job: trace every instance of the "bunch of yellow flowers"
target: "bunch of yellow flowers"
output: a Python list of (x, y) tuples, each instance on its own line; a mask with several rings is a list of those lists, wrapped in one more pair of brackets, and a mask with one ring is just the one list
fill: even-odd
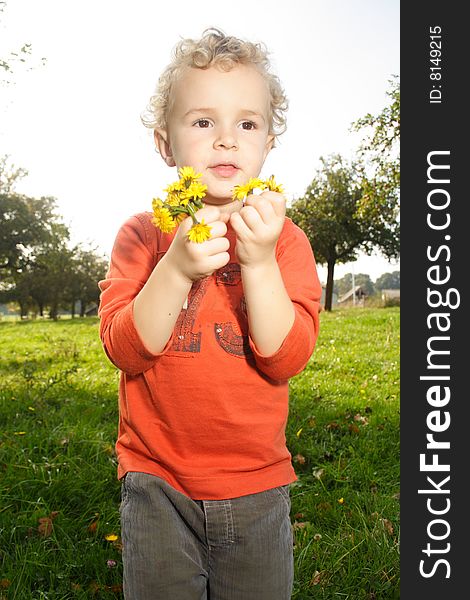
[[(204, 207), (202, 200), (206, 196), (207, 185), (202, 184), (199, 180), (202, 175), (189, 166), (185, 166), (178, 169), (179, 179), (164, 189), (167, 195), (164, 201), (159, 198), (154, 198), (152, 202), (153, 216), (152, 223), (164, 233), (171, 233), (187, 216), (191, 216), (193, 225), (187, 234), (190, 241), (201, 243), (209, 239), (211, 234), (211, 227), (204, 223), (203, 219), (199, 222), (195, 215), (196, 211)], [(273, 191), (283, 193), (282, 185), (277, 185), (273, 175), (266, 180), (262, 180), (258, 178), (251, 178), (245, 185), (235, 185), (232, 199), (245, 201), (246, 197), (256, 189)]]

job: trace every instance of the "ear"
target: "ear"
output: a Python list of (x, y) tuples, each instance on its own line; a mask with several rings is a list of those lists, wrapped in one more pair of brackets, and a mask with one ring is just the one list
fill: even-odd
[(274, 146), (275, 139), (275, 135), (273, 134), (269, 134), (265, 145), (264, 153), (263, 157), (263, 161), (265, 160), (267, 156)]
[(168, 131), (165, 129), (154, 129), (154, 135), (155, 145), (163, 159), (168, 166), (172, 167), (176, 166), (172, 153), (169, 141)]

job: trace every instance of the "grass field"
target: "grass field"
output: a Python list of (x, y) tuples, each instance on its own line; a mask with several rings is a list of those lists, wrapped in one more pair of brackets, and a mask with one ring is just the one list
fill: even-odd
[[(117, 426), (117, 370), (106, 360), (98, 337), (98, 321), (92, 318), (47, 322), (0, 323), (0, 599), (55, 599), (122, 598), (121, 587), (122, 568), (118, 510), (120, 489), (116, 476), (114, 445)], [(295, 579), (293, 599), (328, 599), (371, 600), (399, 598), (399, 308), (339, 310), (321, 314), (321, 334), (314, 354), (306, 370), (291, 380), (291, 404), (287, 438), (298, 480), (291, 488), (293, 525), (295, 538)]]

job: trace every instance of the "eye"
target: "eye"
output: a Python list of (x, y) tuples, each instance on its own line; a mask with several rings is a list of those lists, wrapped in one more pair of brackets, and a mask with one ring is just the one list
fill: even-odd
[(247, 130), (252, 130), (256, 128), (256, 124), (251, 121), (243, 121), (241, 124), (242, 129)]
[(199, 119), (193, 124), (201, 128), (206, 128), (210, 127), (211, 124), (209, 120), (207, 119)]

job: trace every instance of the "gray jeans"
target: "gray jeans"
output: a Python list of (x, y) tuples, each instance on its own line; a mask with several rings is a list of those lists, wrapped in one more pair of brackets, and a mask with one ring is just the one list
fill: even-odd
[(229, 500), (211, 501), (195, 501), (178, 492), (160, 478), (140, 472), (129, 472), (122, 482), (121, 531), (123, 544), (124, 592), (126, 600), (290, 600), (293, 578), (293, 542), (290, 518), (290, 500), (287, 486)]

